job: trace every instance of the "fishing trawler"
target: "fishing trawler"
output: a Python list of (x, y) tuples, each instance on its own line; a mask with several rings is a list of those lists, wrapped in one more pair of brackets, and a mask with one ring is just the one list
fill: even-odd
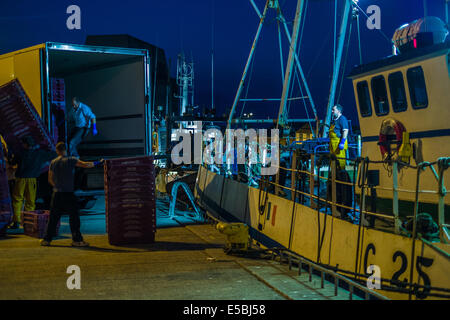
[[(445, 182), (450, 179), (450, 133), (448, 122), (450, 115), (450, 41), (445, 41), (448, 31), (442, 20), (434, 17), (426, 17), (400, 27), (393, 36), (394, 50), (393, 55), (368, 64), (356, 66), (347, 77), (352, 80), (361, 132), (360, 157), (340, 159), (329, 155), (326, 127), (330, 123), (330, 109), (336, 103), (335, 95), (348, 21), (360, 9), (356, 1), (346, 0), (344, 9), (325, 125), (325, 136), (320, 137), (319, 124), (312, 133), (314, 139), (304, 141), (287, 136), (281, 136), (280, 154), (286, 154), (276, 175), (263, 177), (245, 171), (245, 180), (229, 174), (226, 164), (217, 170), (217, 166), (203, 165), (199, 167), (194, 195), (199, 205), (214, 217), (231, 222), (240, 222), (248, 225), (253, 243), (266, 248), (274, 248), (298, 255), (363, 283), (376, 277), (374, 290), (392, 299), (450, 299), (450, 251), (448, 227), (450, 199), (446, 194)], [(285, 73), (277, 127), (284, 130), (289, 122), (285, 109), (293, 73), (297, 72), (309, 99), (316, 122), (318, 118), (296, 50), (305, 2), (299, 0), (291, 36), (277, 1), (267, 1), (263, 13), (251, 2), (261, 21), (230, 113), (228, 128), (236, 122), (233, 117), (258, 40), (268, 10), (276, 9), (278, 20), (284, 27), (291, 47)], [(336, 164), (340, 160), (346, 160), (347, 180)]]

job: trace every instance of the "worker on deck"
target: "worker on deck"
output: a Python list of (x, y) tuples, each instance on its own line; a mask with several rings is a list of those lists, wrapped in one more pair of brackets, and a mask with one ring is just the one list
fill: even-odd
[(45, 163), (51, 160), (56, 155), (54, 151), (48, 151), (41, 149), (39, 145), (35, 143), (34, 139), (30, 136), (26, 136), (21, 139), (23, 150), (22, 152), (14, 156), (11, 165), (17, 164), (17, 169), (15, 173), (15, 183), (12, 192), (12, 205), (14, 213), (12, 226), (11, 224), (10, 229), (17, 229), (21, 222), (21, 214), (24, 200), (25, 201), (24, 208), (25, 211), (35, 211), (35, 205), (37, 186), (37, 180)]
[(79, 100), (76, 96), (72, 100), (74, 111), (74, 117), (75, 127), (72, 131), (72, 133), (69, 144), (69, 151), (71, 156), (79, 157), (77, 150), (77, 147), (88, 134), (92, 123), (92, 132), (94, 136), (98, 134), (96, 126), (96, 116), (92, 111), (89, 106), (79, 101)]
[(65, 143), (59, 142), (56, 146), (56, 150), (58, 157), (51, 162), (49, 169), (48, 181), (53, 187), (53, 193), (51, 203), (50, 214), (45, 234), (43, 238), (40, 242), (41, 246), (49, 246), (56, 233), (57, 225), (63, 213), (69, 213), (69, 220), (72, 236), (72, 246), (81, 247), (89, 246), (89, 244), (83, 240), (80, 230), (80, 219), (77, 205), (77, 201), (74, 192), (74, 181), (75, 167), (90, 168), (101, 165), (104, 161), (88, 162), (84, 162), (73, 156), (68, 156)]
[(348, 143), (347, 138), (349, 131), (349, 127), (347, 118), (342, 114), (343, 110), (343, 106), (336, 104), (332, 109), (332, 113), (333, 117), (330, 128), (329, 132), (330, 144), (330, 153), (335, 154), (338, 159), (337, 163), (341, 169), (345, 169), (346, 159), (346, 152), (348, 148)]

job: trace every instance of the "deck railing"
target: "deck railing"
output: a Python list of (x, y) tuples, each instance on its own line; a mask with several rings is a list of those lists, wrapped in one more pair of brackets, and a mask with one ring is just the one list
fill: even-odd
[[(391, 220), (394, 224), (394, 233), (401, 234), (407, 232), (402, 226), (402, 222), (399, 213), (399, 193), (411, 193), (415, 194), (411, 236), (417, 238), (417, 220), (420, 198), (420, 194), (436, 194), (438, 198), (438, 216), (439, 238), (442, 243), (450, 243), (449, 225), (445, 223), (445, 197), (447, 193), (444, 183), (444, 174), (450, 165), (450, 157), (440, 158), (434, 162), (421, 162), (416, 167), (398, 160), (382, 161), (373, 161), (368, 158), (345, 159), (353, 169), (353, 178), (352, 182), (337, 179), (337, 161), (344, 159), (327, 154), (320, 155), (320, 159), (316, 159), (317, 155), (313, 154), (307, 160), (303, 159), (303, 163), (308, 162), (307, 166), (303, 165), (303, 169), (297, 169), (297, 156), (292, 157), (292, 168), (279, 166), (279, 172), (274, 176), (256, 176), (247, 164), (246, 169), (250, 183), (256, 181), (259, 188), (268, 192), (269, 185), (273, 185), (274, 193), (278, 195), (284, 190), (291, 193), (291, 200), (296, 201), (299, 195), (304, 198), (310, 198), (310, 207), (317, 208), (319, 202), (331, 207), (331, 214), (335, 217), (341, 217), (338, 208), (352, 211), (355, 216), (359, 214), (359, 223), (370, 224), (368, 220), (376, 218)], [(372, 192), (379, 190), (392, 192), (392, 215), (368, 211), (366, 207), (368, 188)], [(369, 164), (383, 164), (391, 171), (392, 183), (392, 188), (370, 185), (368, 180)], [(398, 178), (399, 168), (410, 168), (416, 171), (416, 185), (415, 190), (403, 189), (399, 188)], [(431, 190), (424, 190), (420, 188), (420, 176), (426, 169), (430, 169), (437, 180), (437, 191)], [(352, 187), (353, 207), (338, 202), (336, 191), (338, 185)], [(320, 181), (326, 181), (327, 186), (331, 185), (331, 195), (327, 194), (326, 198), (321, 197), (319, 187), (316, 194), (316, 187), (320, 186)], [(280, 183), (280, 175), (291, 173), (291, 186), (287, 186)], [(231, 176), (228, 165), (216, 166), (216, 172)], [(298, 187), (299, 180), (309, 181), (309, 191)], [(355, 195), (356, 185), (360, 190), (359, 208), (357, 209)], [(329, 173), (327, 177), (320, 176), (320, 170), (325, 167), (327, 162)], [(437, 164), (438, 170), (434, 169)]]

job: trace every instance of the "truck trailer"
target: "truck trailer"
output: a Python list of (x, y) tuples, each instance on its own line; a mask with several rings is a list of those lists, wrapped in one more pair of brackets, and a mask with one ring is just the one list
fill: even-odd
[[(79, 147), (79, 155), (85, 159), (104, 157), (120, 157), (146, 155), (152, 154), (151, 134), (152, 130), (151, 103), (150, 55), (147, 49), (137, 49), (80, 45), (49, 42), (6, 54), (0, 55), (0, 86), (14, 79), (18, 79), (51, 136), (58, 141), (68, 142), (72, 126), (70, 114), (72, 110), (72, 98), (77, 97), (91, 108), (96, 117), (99, 135), (94, 136), (90, 133)], [(64, 126), (57, 122), (61, 117), (61, 111), (64, 111)]]
[[(124, 48), (48, 42), (6, 54), (0, 55), (0, 87), (14, 80), (18, 81), (34, 107), (38, 118), (47, 130), (53, 145), (60, 141), (68, 143), (73, 125), (71, 121), (72, 105), (72, 98), (76, 97), (91, 108), (96, 116), (98, 135), (94, 136), (90, 132), (77, 149), (82, 160), (149, 155), (152, 155), (152, 101), (149, 97), (152, 91), (151, 74), (151, 58), (148, 49)], [(86, 208), (95, 198), (92, 192), (83, 193), (87, 190), (103, 189), (103, 170), (98, 168), (77, 171), (75, 185), (78, 191), (80, 206)], [(38, 198), (44, 199), (44, 209), (49, 201), (51, 190), (47, 183), (47, 175), (43, 174), (38, 180)], [(0, 127), (5, 119), (0, 119)]]

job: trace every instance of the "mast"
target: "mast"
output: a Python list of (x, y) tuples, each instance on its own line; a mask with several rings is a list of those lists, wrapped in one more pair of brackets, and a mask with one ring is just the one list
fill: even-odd
[[(249, 56), (247, 60), (243, 74), (241, 78), (237, 92), (230, 112), (228, 120), (227, 129), (231, 127), (233, 117), (237, 104), (238, 104), (243, 87), (251, 62), (253, 58), (255, 49), (258, 42), (259, 38), (265, 19), (268, 7), (270, 0), (267, 0), (264, 9), (263, 14), (259, 15), (260, 21), (252, 46)], [(251, 0), (252, 4), (256, 9), (258, 14), (257, 6), (255, 6), (253, 1)]]
[(298, 37), (301, 23), (301, 18), (304, 4), (304, 0), (298, 0), (293, 30), (292, 38), (288, 60), (285, 73), (282, 95), (279, 112), (278, 116), (277, 127), (281, 126), (283, 127), (286, 123), (287, 117), (285, 113), (286, 107), (289, 91), (295, 59), (296, 50), (298, 41)]
[[(316, 121), (318, 120), (318, 117), (314, 102), (307, 82), (302, 68), (297, 54), (298, 53), (294, 52), (294, 56), (297, 68), (297, 70), (299, 73), (301, 78), (307, 94), (307, 98), (309, 99), (312, 110)], [(280, 11), (279, 16), (279, 17), (283, 25), (288, 42), (291, 46), (291, 34), (290, 36), (286, 21), (284, 17)], [(313, 135), (315, 136), (314, 132)]]
[[(178, 54), (177, 65), (177, 84), (180, 88), (180, 95), (177, 97), (180, 98), (180, 115), (182, 116), (186, 111), (189, 101), (189, 96), (190, 88), (193, 88), (193, 78), (194, 78), (193, 62), (191, 63), (187, 63), (184, 53)], [(193, 94), (192, 95), (192, 101), (193, 99)], [(184, 121), (182, 124), (185, 125)], [(192, 94), (194, 90), (192, 89)]]
[(331, 83), (330, 93), (325, 122), (323, 137), (326, 137), (328, 133), (328, 128), (331, 122), (331, 110), (335, 103), (335, 99), (336, 91), (339, 75), (345, 39), (347, 30), (348, 22), (351, 12), (351, 0), (345, 0), (345, 3), (340, 32), (336, 57), (336, 61), (335, 66), (333, 72), (332, 85)]

